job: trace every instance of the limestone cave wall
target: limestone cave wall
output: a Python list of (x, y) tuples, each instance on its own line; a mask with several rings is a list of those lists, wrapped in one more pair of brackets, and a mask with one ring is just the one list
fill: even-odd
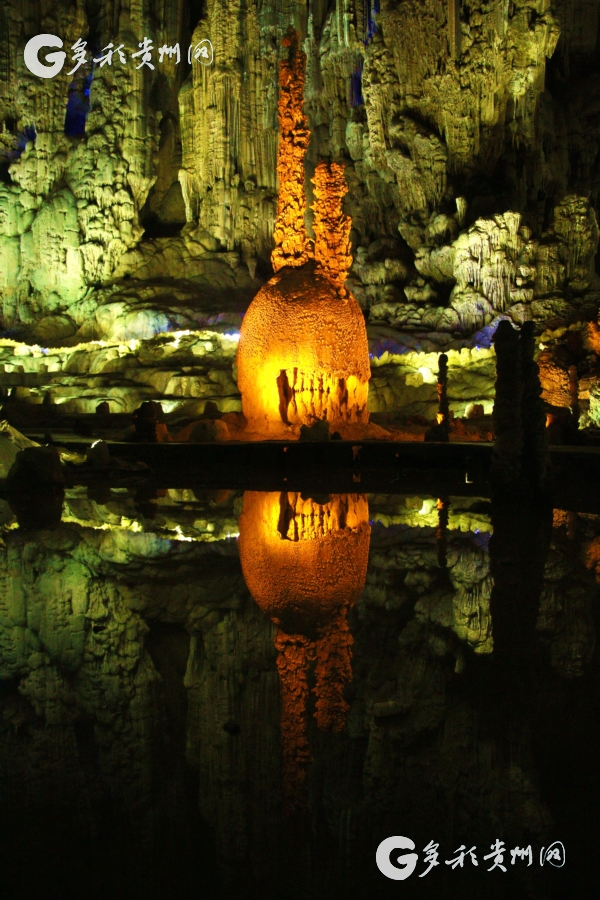
[[(71, 412), (91, 412), (105, 398), (114, 411), (131, 412), (143, 398), (163, 400), (170, 411), (201, 413), (207, 399), (216, 399), (222, 412), (240, 408), (234, 348), (221, 335), (236, 331), (253, 296), (270, 275), (277, 196), (278, 73), (288, 29), (297, 29), (308, 61), (303, 101), (311, 136), (306, 158), (307, 230), (313, 237), (313, 176), (319, 163), (343, 162), (347, 186), (343, 209), (351, 218), (352, 263), (347, 282), (365, 314), (371, 354), (370, 412), (391, 416), (435, 415), (435, 353), (450, 352), (450, 400), (453, 413), (463, 416), (470, 403), (489, 414), (494, 390), (493, 330), (503, 316), (519, 325), (532, 318), (540, 335), (544, 400), (551, 406), (572, 406), (577, 392), (584, 425), (595, 425), (600, 277), (597, 258), (600, 193), (600, 0), (326, 0), (178, 1), (173, 4), (144, 0), (11, 3), (0, 13), (0, 337), (3, 342), (0, 385), (28, 402), (66, 403)], [(23, 52), (28, 39), (45, 32), (63, 39), (66, 62), (55, 78), (40, 78), (26, 68)], [(158, 333), (210, 329), (191, 352), (159, 353), (151, 342)], [(150, 56), (133, 56), (148, 38)], [(210, 40), (210, 59), (195, 53)], [(100, 61), (113, 43), (111, 63)], [(93, 340), (106, 340), (110, 346), (97, 350)], [(83, 56), (72, 47), (84, 40)]]
[[(554, 326), (596, 316), (600, 287), (594, 267), (598, 238), (600, 124), (599, 5), (597, 0), (468, 0), (464, 2), (332, 0), (253, 2), (61, 2), (55, 3), (6, 3), (1, 18), (0, 96), (2, 179), (0, 186), (0, 268), (3, 329), (26, 329), (42, 342), (67, 340), (119, 291), (124, 278), (145, 283), (119, 300), (157, 312), (155, 330), (167, 329), (159, 313), (183, 306), (191, 314), (234, 294), (240, 312), (268, 273), (276, 200), (277, 74), (284, 34), (291, 25), (300, 32), (307, 55), (305, 106), (311, 131), (306, 186), (319, 160), (343, 160), (350, 190), (344, 203), (353, 220), (353, 267), (349, 283), (373, 325), (392, 327), (400, 344), (412, 333), (437, 334), (440, 346), (473, 335), (507, 313), (518, 323), (528, 318)], [(64, 39), (68, 60), (57, 77), (40, 79), (24, 65), (23, 49), (30, 36), (52, 33)], [(208, 38), (215, 53), (211, 66), (187, 61), (188, 48)], [(126, 62), (95, 63), (109, 43), (125, 47)], [(152, 69), (130, 55), (146, 36), (153, 42)], [(87, 42), (87, 60), (72, 73), (72, 46), (78, 38)], [(180, 45), (180, 62), (166, 53), (159, 63), (159, 47)]]

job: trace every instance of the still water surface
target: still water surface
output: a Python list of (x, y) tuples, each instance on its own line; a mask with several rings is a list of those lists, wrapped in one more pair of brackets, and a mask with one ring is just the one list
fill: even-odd
[[(0, 550), (0, 764), (1, 842), (0, 895), (7, 900), (189, 897), (200, 900), (396, 897), (573, 899), (597, 896), (597, 843), (600, 833), (598, 664), (595, 643), (600, 567), (600, 517), (578, 511), (533, 507), (523, 498), (492, 504), (486, 498), (415, 495), (341, 495), (218, 491), (73, 488), (48, 511), (0, 503), (3, 532)], [(374, 856), (381, 841), (396, 834), (413, 840), (418, 860), (412, 876), (389, 880), (378, 870)], [(557, 841), (565, 855), (548, 853)]]

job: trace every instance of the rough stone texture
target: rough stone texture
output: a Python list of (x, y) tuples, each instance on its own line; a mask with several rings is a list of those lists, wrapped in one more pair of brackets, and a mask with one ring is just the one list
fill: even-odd
[(344, 168), (335, 162), (330, 165), (321, 164), (317, 167), (313, 181), (315, 196), (313, 225), (315, 234), (314, 255), (319, 268), (332, 283), (340, 290), (341, 296), (345, 296), (345, 283), (352, 261), (349, 237), (351, 228), (351, 220), (342, 212), (342, 200), (348, 190), (344, 175)]
[[(111, 412), (132, 412), (146, 399), (160, 400), (166, 413), (202, 414), (207, 401), (215, 401), (221, 412), (240, 411), (241, 405), (235, 361), (239, 337), (240, 316), (233, 312), (207, 317), (205, 329), (159, 333), (154, 336), (155, 312), (142, 308), (133, 314), (116, 301), (104, 307), (106, 328), (114, 334), (113, 338), (60, 347), (31, 345), (9, 339), (0, 340), (0, 391), (13, 392), (16, 399), (35, 405), (45, 403), (56, 404), (58, 411), (66, 413), (93, 413), (100, 402), (108, 401)], [(368, 405), (370, 411), (393, 418), (418, 414), (433, 419), (437, 410), (436, 387), (437, 353), (412, 350), (398, 344), (397, 335), (390, 329), (379, 327), (368, 329), (371, 371)], [(465, 347), (449, 351), (449, 406), (456, 416), (464, 416), (469, 403), (482, 404), (486, 413), (490, 413), (493, 403), (495, 376), (495, 358), (492, 350)], [(164, 319), (185, 327), (191, 321), (182, 309), (172, 308), (164, 313)], [(124, 339), (125, 325), (135, 318), (137, 339)], [(429, 340), (423, 338), (412, 342), (418, 347), (434, 348)], [(95, 319), (91, 319), (86, 325), (95, 337)]]
[(277, 213), (273, 236), (274, 244), (271, 260), (275, 272), (285, 266), (303, 266), (312, 256), (312, 248), (308, 238), (305, 221), (306, 203), (304, 163), (306, 152), (310, 138), (303, 100), (306, 66), (306, 56), (299, 47), (299, 34), (293, 30), (283, 41), (283, 46), (288, 48), (289, 58), (281, 61), (279, 73), (279, 88), (278, 111), (279, 135), (277, 165), (278, 190)]
[[(278, 68), (289, 52), (282, 42), (290, 27), (297, 29), (306, 62), (304, 107), (311, 137), (306, 156), (307, 233), (312, 236), (313, 174), (343, 163), (347, 187), (343, 211), (352, 218), (352, 268), (347, 284), (367, 315), (370, 329), (386, 329), (398, 348), (446, 351), (462, 339), (487, 346), (500, 316), (554, 328), (595, 318), (600, 300), (600, 282), (595, 271), (599, 185), (595, 164), (600, 145), (597, 5), (570, 0), (479, 3), (384, 2), (377, 14), (357, 0), (238, 4), (209, 2), (193, 12), (183, 0), (156, 13), (145, 0), (136, 5), (41, 9), (10, 2), (1, 24), (5, 46), (0, 89), (2, 180), (0, 184), (0, 288), (3, 325), (30, 343), (145, 338), (162, 331), (203, 326), (220, 315), (238, 321), (269, 272), (278, 192)], [(54, 79), (37, 79), (23, 65), (24, 38), (45, 31), (63, 36), (69, 55), (63, 71)], [(111, 40), (124, 43), (128, 62), (94, 67), (89, 62)], [(145, 35), (154, 40), (153, 68), (137, 68), (130, 54)], [(209, 66), (187, 61), (187, 47), (211, 39), (215, 58)], [(88, 41), (87, 63), (70, 76), (71, 46), (78, 37)], [(180, 42), (181, 64), (168, 56), (159, 64), (157, 47)], [(72, 108), (85, 120), (83, 133), (73, 134)], [(410, 415), (414, 405), (399, 396), (391, 402)], [(382, 391), (373, 408), (389, 408), (391, 395)]]
[[(64, 310), (83, 297), (93, 285), (110, 280), (123, 253), (138, 242), (143, 232), (139, 218), (163, 159), (173, 145), (160, 139), (170, 121), (176, 134), (179, 126), (173, 116), (182, 70), (169, 63), (153, 68), (137, 68), (130, 55), (145, 34), (151, 34), (157, 46), (179, 39), (186, 43), (182, 2), (150, 19), (150, 10), (143, 4), (126, 5), (119, 11), (102, 4), (88, 17), (83, 6), (56, 5), (42, 9), (32, 4), (15, 4), (5, 9), (5, 39), (10, 45), (8, 69), (1, 91), (4, 125), (3, 144), (10, 173), (2, 184), (0, 206), (2, 210), (1, 267), (3, 275), (2, 308), (5, 327), (34, 321), (57, 310)], [(63, 37), (69, 55), (61, 73), (43, 81), (28, 71), (23, 62), (24, 37), (47, 32)], [(85, 109), (84, 80), (92, 74), (91, 58), (111, 41), (126, 45), (128, 62), (94, 67), (85, 134), (74, 134), (68, 123), (67, 100), (71, 94), (75, 105)], [(86, 64), (71, 75), (70, 48), (78, 38), (88, 41)]]
[(252, 303), (242, 323), (237, 360), (238, 382), (250, 431), (276, 436), (300, 425), (324, 418), (333, 426), (369, 422), (367, 405), (369, 370), (368, 345), (364, 319), (355, 298), (351, 294), (343, 300), (334, 285), (323, 275), (305, 266), (301, 268), (287, 268), (278, 273), (261, 290)]
[(29, 440), (12, 427), (5, 421), (0, 421), (0, 478), (6, 479), (20, 451), (28, 447), (36, 446), (35, 442)]
[(189, 331), (170, 333), (147, 340), (109, 341), (83, 344), (68, 348), (49, 349), (6, 341), (0, 349), (1, 364), (0, 381), (4, 391), (10, 389), (17, 392), (16, 398), (35, 404), (45, 403), (58, 406), (60, 413), (94, 413), (99, 402), (107, 401), (111, 412), (132, 412), (145, 400), (159, 400), (167, 413), (176, 411), (191, 415), (203, 413), (207, 401), (217, 402), (221, 412), (238, 411), (241, 407), (238, 390), (232, 374), (239, 334), (227, 326), (218, 326), (221, 330)]

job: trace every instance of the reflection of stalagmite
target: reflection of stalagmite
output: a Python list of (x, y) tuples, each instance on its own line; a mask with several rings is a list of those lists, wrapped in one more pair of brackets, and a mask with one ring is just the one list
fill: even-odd
[(297, 34), (287, 38), (290, 54), (281, 66), (279, 108), (280, 137), (278, 159), (279, 199), (272, 260), (276, 275), (262, 288), (249, 307), (242, 324), (237, 358), (238, 385), (242, 395), (242, 407), (251, 432), (276, 437), (289, 435), (291, 428), (325, 419), (335, 428), (369, 422), (367, 405), (370, 368), (367, 336), (363, 314), (355, 298), (343, 286), (351, 261), (349, 237), (351, 222), (342, 212), (342, 200), (347, 190), (342, 164), (319, 164), (315, 173), (314, 227), (316, 236), (314, 254), (303, 222), (306, 209), (304, 161), (309, 135), (303, 110), (303, 89), (306, 60), (299, 48)]
[(345, 608), (339, 612), (335, 618), (320, 630), (316, 645), (315, 694), (317, 698), (315, 717), (320, 730), (338, 732), (345, 728), (346, 718), (349, 707), (343, 695), (343, 687), (352, 680), (351, 659), (351, 648), (353, 640), (349, 630)]
[(276, 630), (275, 645), (278, 652), (277, 665), (280, 680), (281, 700), (281, 736), (283, 756), (283, 787), (284, 799), (290, 806), (294, 807), (299, 786), (303, 783), (307, 764), (310, 760), (310, 749), (307, 733), (307, 714), (306, 709), (309, 692), (307, 676), (313, 645), (309, 639), (300, 634), (288, 635), (280, 629)]
[(282, 705), (281, 720), (284, 761), (284, 793), (291, 808), (301, 805), (302, 787), (310, 754), (307, 731), (308, 672), (310, 662), (315, 659), (316, 722), (321, 731), (343, 730), (348, 707), (343, 695), (344, 686), (351, 680), (351, 637), (346, 619), (347, 611), (357, 600), (365, 583), (370, 535), (367, 498), (359, 495), (339, 495), (322, 504), (293, 493), (270, 493), (246, 492), (240, 522), (239, 552), (245, 579), (252, 596), (277, 626), (276, 641)]

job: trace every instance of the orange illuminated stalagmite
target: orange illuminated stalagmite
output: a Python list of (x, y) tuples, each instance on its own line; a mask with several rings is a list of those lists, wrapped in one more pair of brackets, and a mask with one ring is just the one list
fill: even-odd
[(353, 296), (343, 301), (329, 279), (303, 268), (283, 271), (264, 286), (251, 304), (243, 320), (237, 358), (239, 387), (242, 395), (242, 406), (249, 430), (273, 437), (289, 436), (291, 428), (326, 418), (334, 429), (349, 423), (367, 423), (369, 417), (367, 408), (370, 367), (364, 317)]
[(285, 266), (301, 266), (313, 256), (304, 220), (306, 204), (304, 177), (304, 160), (310, 137), (307, 119), (303, 111), (303, 97), (305, 80), (306, 56), (298, 46), (299, 38), (297, 33), (293, 32), (282, 41), (284, 46), (289, 48), (288, 58), (283, 60), (280, 66), (280, 86), (278, 106), (279, 140), (277, 170), (279, 189), (277, 215), (274, 231), (274, 247), (271, 259), (275, 272)]
[(325, 419), (336, 429), (369, 423), (367, 403), (370, 372), (368, 344), (364, 316), (355, 298), (343, 287), (351, 261), (349, 238), (351, 222), (342, 212), (342, 199), (347, 190), (342, 164), (320, 164), (315, 172), (314, 253), (303, 223), (306, 205), (304, 164), (308, 135), (302, 104), (305, 58), (297, 47), (297, 36), (289, 37), (290, 57), (281, 66), (279, 108), (280, 135), (278, 165), (280, 191), (272, 260), (276, 275), (261, 289), (249, 307), (242, 324), (237, 358), (238, 380), (248, 432), (264, 437), (281, 438), (297, 434), (301, 425)]
[(348, 189), (344, 174), (344, 166), (334, 162), (329, 164), (322, 162), (317, 166), (313, 180), (315, 197), (313, 226), (315, 234), (314, 256), (318, 266), (323, 273), (338, 289), (341, 296), (346, 296), (345, 281), (352, 262), (350, 238), (351, 218), (343, 214), (342, 201)]
[(326, 731), (340, 731), (344, 726), (348, 707), (342, 691), (351, 679), (351, 637), (346, 619), (348, 609), (358, 598), (365, 584), (370, 536), (367, 498), (362, 495), (336, 495), (322, 504), (294, 493), (245, 492), (240, 523), (239, 551), (244, 578), (252, 596), (277, 627), (275, 642), (278, 652), (277, 664), (280, 677), (282, 710), (281, 717), (284, 767), (284, 792), (291, 808), (300, 805), (306, 765), (310, 757), (307, 733), (308, 665), (314, 660), (315, 719), (319, 728)]

